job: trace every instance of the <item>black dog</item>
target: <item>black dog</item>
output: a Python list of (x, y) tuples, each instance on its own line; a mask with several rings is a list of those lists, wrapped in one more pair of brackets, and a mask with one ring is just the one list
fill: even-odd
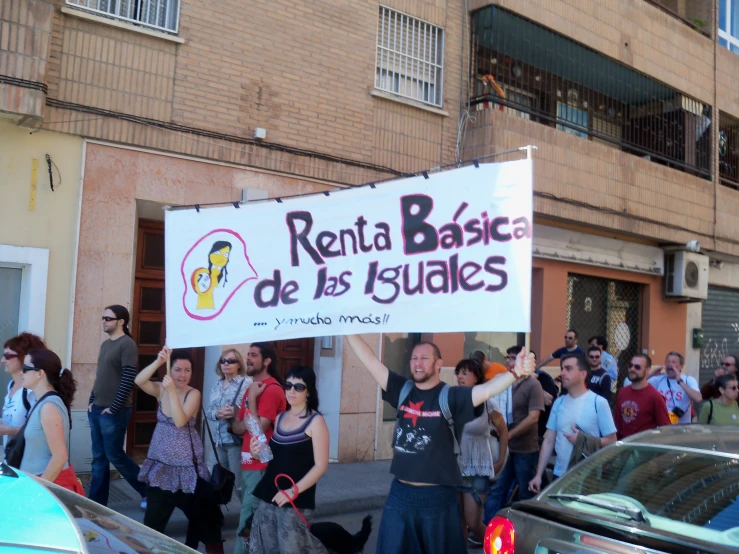
[(330, 552), (337, 554), (357, 554), (361, 553), (371, 533), (372, 525), (372, 515), (367, 515), (363, 520), (361, 530), (357, 533), (353, 535), (351, 534), (339, 524), (332, 522), (321, 522), (312, 524), (310, 528), (311, 533), (319, 539)]

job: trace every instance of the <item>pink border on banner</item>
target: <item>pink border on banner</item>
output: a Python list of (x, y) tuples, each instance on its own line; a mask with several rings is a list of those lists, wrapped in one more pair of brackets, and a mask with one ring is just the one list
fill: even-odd
[[(239, 289), (250, 280), (258, 279), (258, 273), (252, 265), (247, 253), (247, 247), (245, 242), (239, 234), (229, 229), (217, 229), (208, 233), (199, 239), (187, 252), (183, 258), (181, 266), (181, 274), (184, 286), (184, 291), (182, 299), (183, 309), (190, 318), (201, 321), (211, 320), (219, 316)], [(184, 271), (185, 261), (194, 249), (204, 240), (209, 236), (219, 232), (222, 233), (228, 233), (236, 237), (242, 243), (244, 250), (244, 255), (247, 263), (256, 276), (250, 277), (241, 282), (226, 299), (219, 311), (212, 315), (208, 316), (202, 316), (191, 313), (186, 306), (186, 297), (188, 290), (188, 281), (185, 276)]]

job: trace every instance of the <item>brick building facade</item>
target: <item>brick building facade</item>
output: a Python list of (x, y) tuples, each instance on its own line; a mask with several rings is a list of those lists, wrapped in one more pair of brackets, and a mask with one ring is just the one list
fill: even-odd
[[(619, 354), (645, 349), (658, 358), (673, 349), (684, 350), (697, 376), (701, 355), (688, 338), (701, 323), (701, 304), (679, 304), (664, 300), (662, 247), (698, 239), (712, 261), (712, 280), (730, 288), (739, 251), (739, 143), (739, 56), (719, 43), (718, 0), (522, 0), (421, 0), (290, 2), (159, 0), (6, 0), (0, 3), (0, 111), (15, 121), (18, 132), (83, 139), (81, 175), (68, 172), (61, 176), (80, 187), (74, 285), (69, 294), (68, 342), (49, 346), (64, 352), (81, 386), (76, 403), (80, 416), (94, 375), (103, 306), (114, 303), (130, 305), (144, 358), (163, 341), (164, 310), (141, 303), (160, 287), (163, 272), (160, 266), (161, 206), (282, 196), (363, 184), (534, 144), (536, 232), (532, 346), (544, 355), (560, 345), (564, 326), (578, 322), (587, 333), (608, 334)], [(373, 382), (339, 340), (330, 355), (313, 343), (283, 345), (285, 353), (314, 361), (324, 388), (334, 459), (348, 461), (387, 457), (392, 416), (379, 400)], [(522, 337), (469, 333), (430, 337), (442, 344), (448, 366), (473, 347), (485, 349), (493, 357)], [(375, 337), (370, 338), (392, 367), (401, 366), (408, 345), (421, 337)], [(576, 307), (594, 299), (614, 307), (604, 321), (590, 322)], [(129, 448), (145, 445), (151, 420), (142, 406), (141, 417), (132, 423)], [(214, 352), (200, 352), (206, 369), (201, 382), (208, 386)]]

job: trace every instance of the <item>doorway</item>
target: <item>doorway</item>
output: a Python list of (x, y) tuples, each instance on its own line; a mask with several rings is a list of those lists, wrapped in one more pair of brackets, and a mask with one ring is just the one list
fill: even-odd
[[(138, 225), (133, 302), (131, 313), (131, 333), (138, 346), (139, 354), (138, 365), (139, 371), (154, 361), (166, 338), (164, 262), (164, 222), (140, 219)], [(158, 404), (156, 399), (134, 387), (132, 416), (129, 423), (126, 444), (126, 452), (139, 463), (146, 457), (156, 423)], [(203, 374), (204, 348), (192, 348), (191, 353), (194, 363), (190, 385), (203, 393)], [(153, 379), (161, 380), (166, 372), (164, 365)]]

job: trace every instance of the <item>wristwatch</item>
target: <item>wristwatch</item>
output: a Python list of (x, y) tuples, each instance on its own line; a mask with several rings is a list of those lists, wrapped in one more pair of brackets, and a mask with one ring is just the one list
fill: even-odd
[(677, 380), (677, 383), (682, 385), (684, 381), (683, 381), (682, 377), (681, 379)]

